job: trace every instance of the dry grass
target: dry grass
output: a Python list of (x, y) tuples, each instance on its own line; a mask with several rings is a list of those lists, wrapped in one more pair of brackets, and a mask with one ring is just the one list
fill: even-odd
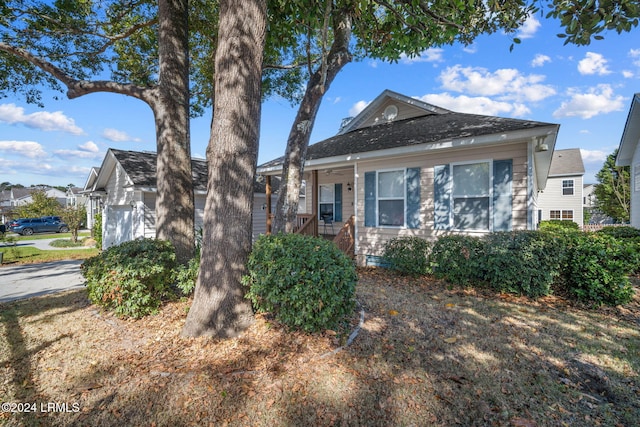
[(640, 299), (623, 308), (588, 310), (553, 296), (536, 301), (486, 292), (467, 290), (428, 280), (407, 280), (379, 270), (361, 270), (357, 296), (365, 312), (365, 321), (352, 346), (332, 354), (344, 338), (329, 331), (321, 337), (288, 332), (261, 316), (241, 338), (222, 341), (179, 337), (189, 303), (179, 302), (168, 304), (159, 315), (137, 321), (119, 320), (88, 305), (84, 290), (0, 305), (0, 395), (3, 402), (36, 402), (36, 413), (0, 413), (0, 424), (11, 426), (34, 425), (148, 426), (217, 425), (260, 426), (341, 425), (385, 426), (394, 425), (583, 426), (634, 426), (640, 419)]

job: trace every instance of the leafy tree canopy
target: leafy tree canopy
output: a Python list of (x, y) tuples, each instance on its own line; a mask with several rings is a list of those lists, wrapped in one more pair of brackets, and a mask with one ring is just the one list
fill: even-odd
[(614, 165), (618, 150), (616, 149), (613, 153), (608, 156), (601, 170), (595, 175), (598, 182), (593, 189), (596, 196), (596, 208), (606, 215), (607, 215), (619, 222), (626, 223), (630, 221), (630, 170), (629, 166), (621, 167)]

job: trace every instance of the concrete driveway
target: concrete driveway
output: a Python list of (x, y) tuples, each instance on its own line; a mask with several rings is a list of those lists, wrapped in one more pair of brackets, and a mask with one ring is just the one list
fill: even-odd
[[(83, 288), (85, 281), (80, 272), (80, 266), (83, 260), (65, 260), (52, 262), (11, 266), (0, 266), (0, 303), (20, 299), (33, 297), (71, 289)], [(62, 250), (49, 246), (50, 242), (57, 239), (25, 240), (16, 242), (18, 246), (32, 246), (44, 250)], [(3, 248), (0, 244), (0, 252)]]

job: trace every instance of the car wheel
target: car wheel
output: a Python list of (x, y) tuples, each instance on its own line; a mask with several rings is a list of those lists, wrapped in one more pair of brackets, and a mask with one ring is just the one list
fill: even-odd
[(33, 229), (29, 228), (25, 228), (24, 230), (23, 228), (22, 234), (28, 236), (33, 235)]
[(59, 230), (60, 233), (65, 233), (69, 232), (69, 228), (67, 227), (61, 227)]

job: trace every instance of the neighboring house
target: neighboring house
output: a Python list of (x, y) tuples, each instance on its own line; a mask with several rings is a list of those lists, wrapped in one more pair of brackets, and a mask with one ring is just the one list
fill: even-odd
[(616, 166), (630, 166), (630, 190), (631, 192), (630, 221), (631, 227), (640, 228), (640, 93), (636, 93), (633, 98), (621, 140), (616, 159)]
[(584, 205), (583, 190), (583, 178), (585, 171), (580, 149), (574, 149), (554, 150), (545, 190), (539, 196), (539, 220), (566, 220), (576, 222), (581, 228), (584, 224), (583, 209)]
[[(344, 125), (336, 136), (309, 146), (304, 177), (307, 187), (305, 202), (307, 213), (331, 215), (338, 229), (351, 217), (355, 218), (355, 254), (359, 265), (373, 264), (378, 261), (386, 241), (397, 236), (418, 236), (428, 239), (450, 233), (481, 235), (491, 231), (535, 229), (537, 223), (538, 193), (545, 188), (559, 126), (555, 124), (454, 112), (387, 90), (370, 103), (360, 114)], [(283, 159), (279, 158), (261, 165), (257, 172), (267, 177), (281, 174)]]
[[(90, 209), (93, 217), (99, 208), (102, 212), (103, 249), (137, 238), (155, 238), (156, 212), (155, 208), (157, 191), (156, 182), (156, 153), (108, 149), (101, 167), (92, 169), (82, 192), (91, 200)], [(195, 201), (195, 228), (202, 228), (207, 184), (207, 165), (204, 159), (192, 159)], [(263, 210), (266, 206), (264, 183), (256, 183), (254, 198), (253, 229), (254, 237), (266, 231), (266, 220)]]
[(48, 187), (38, 188), (28, 187), (30, 188), (13, 188), (10, 190), (10, 205), (13, 207), (29, 204), (33, 202), (32, 193), (36, 191), (43, 191), (47, 197), (56, 199), (61, 206), (66, 206), (66, 193), (55, 188)]

